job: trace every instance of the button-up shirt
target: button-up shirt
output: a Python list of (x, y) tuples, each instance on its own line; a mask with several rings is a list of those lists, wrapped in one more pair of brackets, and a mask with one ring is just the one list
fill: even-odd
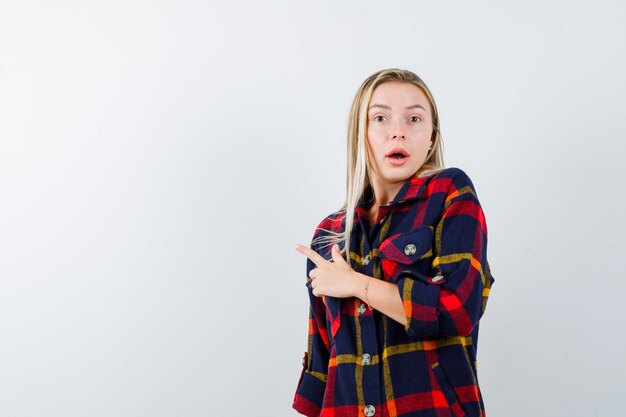
[[(309, 275), (315, 264), (307, 259), (306, 285), (310, 301), (307, 350), (304, 354), (301, 374), (294, 397), (293, 408), (307, 416), (353, 417), (358, 416), (452, 416), (485, 417), (485, 409), (477, 377), (477, 348), (479, 321), (485, 310), (493, 279), (487, 259), (487, 225), (473, 183), (461, 168), (450, 167), (425, 177), (410, 177), (389, 205), (380, 206), (375, 224), (370, 226), (367, 214), (373, 194), (370, 186), (365, 190), (355, 210), (355, 224), (348, 253), (351, 265), (357, 272), (396, 284), (403, 304), (406, 320), (405, 326), (376, 310), (369, 309), (359, 298), (316, 297), (312, 292)], [(342, 232), (345, 224), (345, 210), (330, 214), (319, 224), (312, 239), (330, 231)], [(330, 246), (311, 243), (312, 249), (328, 260), (332, 259)]]

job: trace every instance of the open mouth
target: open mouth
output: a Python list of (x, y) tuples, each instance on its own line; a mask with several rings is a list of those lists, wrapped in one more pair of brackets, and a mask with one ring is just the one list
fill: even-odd
[(402, 148), (398, 147), (397, 147), (393, 149), (385, 156), (395, 159), (401, 159), (405, 158), (409, 156), (407, 151)]
[(408, 159), (409, 155), (407, 151), (399, 147), (397, 147), (393, 149), (387, 154), (386, 153), (386, 158), (389, 158), (390, 163), (395, 166), (400, 166), (404, 164), (407, 159)]

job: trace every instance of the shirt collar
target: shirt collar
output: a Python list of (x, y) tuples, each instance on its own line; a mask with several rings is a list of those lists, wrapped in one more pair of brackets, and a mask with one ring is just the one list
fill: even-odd
[[(393, 206), (416, 198), (418, 197), (420, 188), (423, 184), (430, 176), (421, 177), (413, 176), (404, 181), (403, 185), (390, 204), (384, 207)], [(370, 183), (365, 189), (357, 204), (357, 208), (364, 210), (370, 207), (373, 201), (373, 191)]]

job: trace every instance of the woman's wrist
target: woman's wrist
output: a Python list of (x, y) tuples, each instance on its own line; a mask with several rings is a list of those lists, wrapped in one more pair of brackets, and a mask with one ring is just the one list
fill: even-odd
[(362, 300), (363, 301), (367, 302), (367, 298), (366, 289), (368, 285), (369, 280), (371, 277), (367, 275), (354, 271), (353, 272), (353, 284), (352, 295)]

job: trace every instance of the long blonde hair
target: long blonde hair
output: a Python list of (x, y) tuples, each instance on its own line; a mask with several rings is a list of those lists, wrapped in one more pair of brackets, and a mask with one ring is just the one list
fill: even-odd
[[(356, 207), (365, 190), (370, 184), (366, 137), (368, 119), (367, 114), (367, 108), (374, 90), (383, 83), (394, 81), (399, 81), (412, 84), (421, 89), (428, 99), (431, 108), (433, 128), (431, 149), (427, 155), (426, 160), (414, 175), (420, 177), (430, 175), (443, 169), (443, 146), (441, 137), (438, 111), (434, 98), (425, 83), (413, 72), (406, 70), (392, 68), (378, 71), (367, 78), (360, 86), (353, 100), (348, 120), (347, 141), (347, 162), (346, 201), (337, 213), (345, 213), (333, 219), (334, 222), (345, 222), (345, 228), (335, 227), (328, 229), (320, 229), (327, 232), (319, 235), (313, 240), (312, 245), (320, 244), (322, 248), (338, 242), (341, 250), (347, 253), (346, 260), (350, 264), (349, 250), (350, 246), (350, 235), (354, 225)], [(345, 243), (342, 248), (341, 242)]]

